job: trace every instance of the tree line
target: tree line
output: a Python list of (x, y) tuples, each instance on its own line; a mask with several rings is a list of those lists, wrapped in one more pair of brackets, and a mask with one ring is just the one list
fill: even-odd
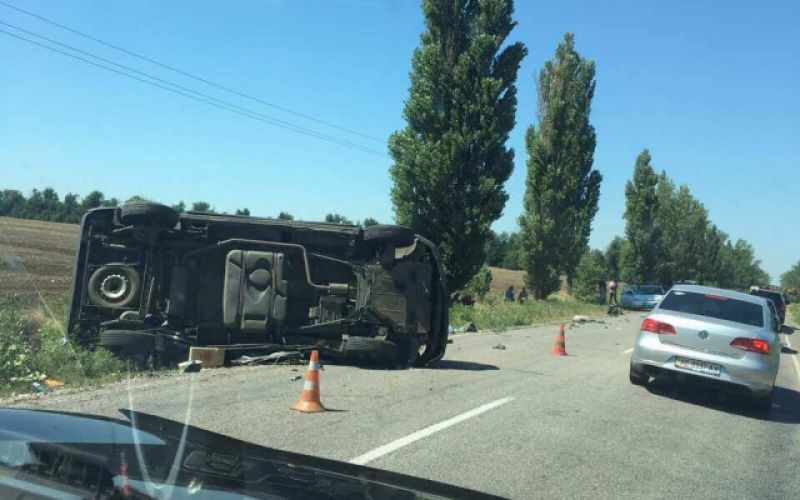
[[(62, 199), (53, 188), (49, 187), (40, 190), (34, 188), (27, 198), (18, 190), (5, 189), (0, 191), (0, 216), (66, 223), (78, 223), (85, 212), (91, 209), (101, 207), (115, 207), (121, 205), (120, 200), (114, 197), (108, 198), (100, 191), (95, 190), (83, 197), (73, 193), (67, 193)], [(218, 212), (210, 203), (203, 201), (194, 202), (189, 205), (181, 201), (171, 207), (179, 213), (187, 212), (217, 214), (227, 214), (227, 212)], [(365, 227), (380, 224), (375, 218), (367, 217), (362, 221), (355, 221), (337, 213), (328, 213), (324, 218), (324, 222), (360, 225)], [(294, 220), (294, 216), (286, 211), (282, 211), (274, 218), (280, 220)], [(234, 215), (251, 216), (251, 211), (247, 207), (235, 210)], [(136, 195), (123, 202), (127, 203), (150, 200), (141, 196)]]
[[(657, 173), (651, 164), (652, 157), (646, 148), (636, 158), (632, 178), (625, 184), (625, 237), (616, 236), (603, 251), (596, 249), (587, 251), (582, 255), (576, 268), (572, 292), (583, 299), (596, 297), (598, 281), (614, 279), (632, 283), (651, 283), (669, 286), (678, 280), (693, 280), (707, 285), (744, 290), (753, 285), (769, 284), (769, 277), (756, 257), (752, 245), (743, 239), (732, 240), (709, 220), (707, 209), (692, 194), (688, 186), (677, 186), (665, 172)], [(525, 268), (523, 240), (519, 233), (490, 233), (485, 247), (488, 265), (516, 269)], [(783, 285), (787, 287), (800, 278), (800, 263), (782, 276)]]
[(658, 174), (652, 166), (650, 153), (646, 148), (637, 157), (632, 178), (626, 183), (625, 237), (615, 237), (603, 252), (595, 249), (586, 253), (579, 263), (574, 294), (585, 299), (596, 297), (598, 280), (616, 279), (631, 283), (651, 283), (669, 286), (680, 280), (692, 280), (707, 285), (731, 289), (745, 290), (754, 285), (762, 286), (769, 283), (769, 276), (762, 268), (751, 244), (742, 239), (733, 240), (709, 220), (707, 210), (701, 202), (694, 197), (687, 186), (676, 186), (664, 171)]

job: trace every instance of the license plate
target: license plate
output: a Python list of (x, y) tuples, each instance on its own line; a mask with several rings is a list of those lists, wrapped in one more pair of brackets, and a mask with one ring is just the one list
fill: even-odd
[(690, 359), (676, 357), (674, 360), (674, 366), (678, 368), (700, 373), (716, 376), (720, 376), (721, 367), (718, 365)]

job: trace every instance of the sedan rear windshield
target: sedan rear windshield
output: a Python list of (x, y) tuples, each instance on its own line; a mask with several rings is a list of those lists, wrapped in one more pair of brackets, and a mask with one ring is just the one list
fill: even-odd
[(661, 295), (664, 293), (662, 287), (658, 286), (649, 285), (645, 285), (637, 287), (636, 293), (640, 295)]
[(681, 291), (671, 291), (660, 304), (659, 309), (679, 312), (715, 318), (759, 327), (763, 327), (763, 313), (762, 306), (753, 303), (715, 295)]

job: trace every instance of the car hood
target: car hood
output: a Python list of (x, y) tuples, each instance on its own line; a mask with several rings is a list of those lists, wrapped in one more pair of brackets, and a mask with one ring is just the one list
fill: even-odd
[(9, 497), (21, 491), (47, 493), (60, 497), (95, 495), (124, 496), (128, 495), (159, 498), (227, 498), (349, 498), (498, 498), (472, 490), (392, 472), (260, 446), (146, 413), (120, 410), (128, 419), (124, 420), (74, 413), (0, 407), (0, 496)]

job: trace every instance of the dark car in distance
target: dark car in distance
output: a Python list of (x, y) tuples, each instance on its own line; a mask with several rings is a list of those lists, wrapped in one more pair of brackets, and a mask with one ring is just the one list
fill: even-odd
[(299, 350), (317, 348), (322, 354), (389, 364), (425, 366), (443, 357), (448, 333), (448, 294), (438, 251), (430, 241), (401, 226), (376, 225), (365, 228), (352, 225), (266, 219), (256, 217), (176, 212), (167, 206), (147, 201), (90, 210), (82, 219), (72, 285), (68, 332), (82, 344), (100, 343), (123, 357), (182, 360), (190, 346), (280, 346)]
[(755, 287), (750, 288), (750, 294), (760, 296), (772, 300), (779, 314), (781, 325), (785, 324), (786, 312), (787, 305), (788, 303), (783, 293), (779, 291)]

